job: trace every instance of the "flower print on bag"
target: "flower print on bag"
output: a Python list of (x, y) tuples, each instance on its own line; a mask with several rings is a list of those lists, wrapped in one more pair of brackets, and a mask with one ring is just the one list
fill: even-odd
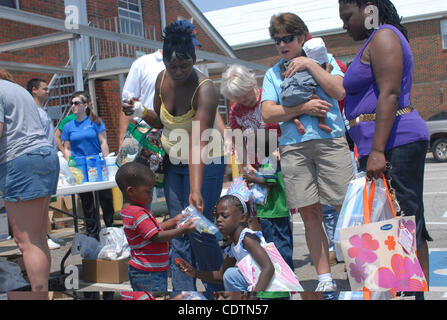
[(384, 243), (388, 248), (389, 251), (394, 251), (395, 249), (396, 244), (395, 240), (393, 236), (388, 236), (387, 240)]
[(349, 265), (351, 278), (354, 278), (357, 283), (362, 283), (360, 282), (365, 281), (368, 276), (367, 267), (364, 263), (364, 262), (360, 260), (356, 260), (356, 262)]
[(365, 233), (360, 237), (359, 235), (355, 235), (350, 238), (349, 242), (354, 246), (348, 249), (348, 253), (349, 257), (354, 258), (360, 263), (374, 263), (377, 259), (377, 255), (373, 251), (377, 250), (380, 246), (379, 241), (373, 239), (369, 233)]
[(392, 255), (391, 264), (392, 270), (385, 268), (379, 268), (376, 274), (375, 279), (376, 284), (382, 288), (388, 289), (393, 292), (406, 291), (427, 291), (428, 287), (426, 281), (421, 281), (412, 277), (417, 275), (420, 272), (411, 259), (398, 254)]

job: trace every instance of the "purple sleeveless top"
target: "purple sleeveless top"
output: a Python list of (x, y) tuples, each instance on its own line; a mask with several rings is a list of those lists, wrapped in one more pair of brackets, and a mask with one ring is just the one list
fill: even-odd
[[(393, 26), (385, 24), (376, 29), (364, 44), (345, 74), (343, 85), (346, 91), (345, 106), (344, 111), (347, 119), (351, 120), (362, 114), (376, 113), (376, 108), (379, 92), (371, 65), (361, 62), (361, 57), (366, 47), (376, 32), (381, 29), (387, 28), (392, 30), (400, 37), (403, 55), (403, 72), (401, 86), (401, 96), (398, 103), (398, 109), (402, 109), (411, 105), (411, 95), (413, 64), (413, 58), (410, 46), (404, 35), (398, 29)], [(423, 140), (429, 140), (429, 133), (425, 122), (420, 116), (416, 109), (411, 112), (397, 117), (395, 121), (386, 146), (386, 150), (402, 145)], [(369, 155), (372, 145), (373, 137), (375, 129), (375, 121), (360, 122), (349, 130), (349, 134), (357, 146), (360, 158)]]

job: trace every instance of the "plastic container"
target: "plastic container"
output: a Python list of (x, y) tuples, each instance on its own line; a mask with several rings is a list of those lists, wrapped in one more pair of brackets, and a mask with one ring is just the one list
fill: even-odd
[(74, 157), (74, 161), (75, 161), (77, 166), (82, 172), (84, 177), (82, 181), (82, 183), (88, 182), (88, 172), (86, 162), (86, 157), (82, 156), (78, 156), (80, 157)]
[(102, 153), (100, 153), (98, 159), (98, 172), (100, 176), (100, 181), (107, 181), (109, 180), (108, 176), (108, 172), (107, 168), (106, 161)]
[(214, 235), (220, 230), (216, 227), (213, 223), (200, 213), (198, 211), (194, 206), (190, 205), (182, 211), (183, 216), (176, 227), (178, 228), (182, 226), (191, 219), (195, 218), (194, 225), (196, 230), (200, 233), (206, 233)]
[(99, 160), (99, 156), (95, 155), (96, 156), (87, 156), (86, 159), (88, 177), (88, 181), (91, 182), (99, 182), (102, 174), (100, 175), (99, 170), (98, 172)]
[(109, 156), (105, 158), (107, 168), (108, 176), (109, 180), (114, 180), (115, 178), (116, 173), (118, 170), (118, 166), (116, 165), (116, 161), (117, 157), (115, 156)]

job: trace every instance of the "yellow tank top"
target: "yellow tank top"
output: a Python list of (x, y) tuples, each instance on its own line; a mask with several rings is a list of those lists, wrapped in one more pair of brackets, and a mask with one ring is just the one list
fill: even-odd
[[(196, 94), (201, 85), (207, 81), (211, 81), (211, 79), (206, 79), (200, 82), (193, 94), (191, 101), (191, 109), (185, 114), (178, 116), (174, 116), (166, 110), (162, 96), (161, 91), (166, 70), (163, 72), (161, 83), (159, 96), (161, 101), (160, 114), (160, 120), (163, 125), (161, 140), (163, 147), (167, 154), (169, 154), (171, 161), (178, 160), (185, 164), (189, 162), (189, 138), (192, 133), (192, 123), (195, 117), (196, 113), (192, 106)], [(208, 151), (208, 159), (217, 158), (223, 156), (223, 137), (219, 143), (220, 144), (212, 144)], [(216, 118), (213, 127), (218, 133)]]

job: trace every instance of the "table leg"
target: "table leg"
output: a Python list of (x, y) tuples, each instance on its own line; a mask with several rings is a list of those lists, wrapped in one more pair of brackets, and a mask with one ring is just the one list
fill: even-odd
[(101, 228), (100, 209), (99, 193), (100, 192), (96, 191), (94, 193), (94, 202), (95, 212), (97, 224), (97, 238), (99, 241), (99, 235)]

